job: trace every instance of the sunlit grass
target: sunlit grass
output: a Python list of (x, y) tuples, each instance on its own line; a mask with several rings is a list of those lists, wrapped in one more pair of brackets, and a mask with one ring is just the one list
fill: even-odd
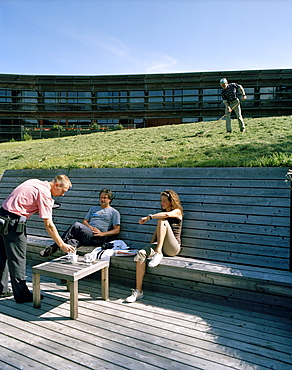
[(225, 131), (225, 122), (221, 121), (209, 132), (204, 136), (198, 136), (212, 126), (213, 122), (204, 122), (165, 126), (149, 128), (106, 132), (52, 139), (5, 143), (0, 144), (0, 174), (6, 169), (45, 168), (95, 168), (110, 167), (114, 168), (141, 167), (246, 167), (292, 166), (292, 116), (286, 117), (276, 117), (245, 119), (247, 129), (244, 134), (240, 133), (236, 119), (232, 121), (233, 133), (228, 135)]

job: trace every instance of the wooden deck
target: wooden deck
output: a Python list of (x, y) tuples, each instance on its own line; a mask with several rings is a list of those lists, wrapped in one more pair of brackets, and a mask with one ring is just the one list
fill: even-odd
[[(78, 370), (87, 369), (132, 369), (136, 370), (173, 369), (181, 370), (188, 369), (223, 370), (230, 369), (259, 370), (263, 369), (292, 370), (291, 346), (292, 342), (292, 325), (289, 319), (261, 313), (221, 305), (146, 291), (144, 299), (132, 304), (125, 303), (124, 299), (129, 293), (129, 288), (116, 284), (110, 284), (110, 301), (101, 300), (101, 281), (87, 278), (79, 281), (79, 320), (70, 320), (68, 316), (70, 308), (69, 293), (59, 280), (44, 275), (41, 280), (41, 286), (44, 297), (41, 308), (37, 309), (32, 307), (32, 303), (16, 304), (13, 298), (0, 300), (0, 369), (38, 369)], [(28, 285), (32, 288), (32, 278), (31, 269), (28, 265), (27, 272)]]

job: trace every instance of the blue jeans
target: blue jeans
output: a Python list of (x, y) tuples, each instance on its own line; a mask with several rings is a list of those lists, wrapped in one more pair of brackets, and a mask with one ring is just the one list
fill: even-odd
[(97, 247), (100, 246), (105, 243), (106, 239), (106, 237), (102, 237), (94, 236), (90, 228), (83, 224), (79, 222), (76, 222), (70, 226), (62, 235), (61, 237), (64, 242), (73, 246), (77, 248), (82, 245), (88, 245)]

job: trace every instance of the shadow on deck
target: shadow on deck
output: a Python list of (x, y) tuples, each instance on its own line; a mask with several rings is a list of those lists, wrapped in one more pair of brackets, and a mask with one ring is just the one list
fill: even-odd
[[(42, 292), (45, 296), (40, 309), (33, 308), (32, 303), (16, 304), (13, 298), (0, 300), (0, 369), (56, 369), (60, 370), (105, 369), (133, 369), (137, 370), (172, 369), (182, 370), (189, 369), (221, 370), (232, 369), (257, 370), (265, 369), (292, 370), (291, 343), (292, 324), (289, 319), (268, 314), (241, 309), (164, 294), (146, 291), (144, 299), (132, 304), (125, 303), (124, 298), (131, 293), (129, 289), (115, 283), (110, 285), (110, 301), (101, 300), (100, 280), (84, 279), (79, 282), (79, 320), (69, 320), (69, 293), (61, 282), (55, 279), (42, 276), (41, 281)], [(27, 266), (28, 284), (32, 288), (31, 267)]]

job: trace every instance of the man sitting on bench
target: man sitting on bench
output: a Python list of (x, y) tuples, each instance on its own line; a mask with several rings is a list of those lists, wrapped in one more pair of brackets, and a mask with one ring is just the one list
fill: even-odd
[[(88, 245), (96, 247), (100, 246), (106, 242), (110, 241), (112, 237), (120, 233), (120, 213), (110, 205), (113, 198), (113, 194), (111, 190), (107, 189), (102, 189), (99, 194), (100, 206), (94, 206), (90, 208), (82, 223), (76, 222), (72, 225), (63, 233), (62, 238), (66, 243), (77, 248), (82, 245)], [(59, 249), (58, 245), (55, 243), (40, 252), (39, 255), (42, 257), (47, 257), (55, 253)]]

